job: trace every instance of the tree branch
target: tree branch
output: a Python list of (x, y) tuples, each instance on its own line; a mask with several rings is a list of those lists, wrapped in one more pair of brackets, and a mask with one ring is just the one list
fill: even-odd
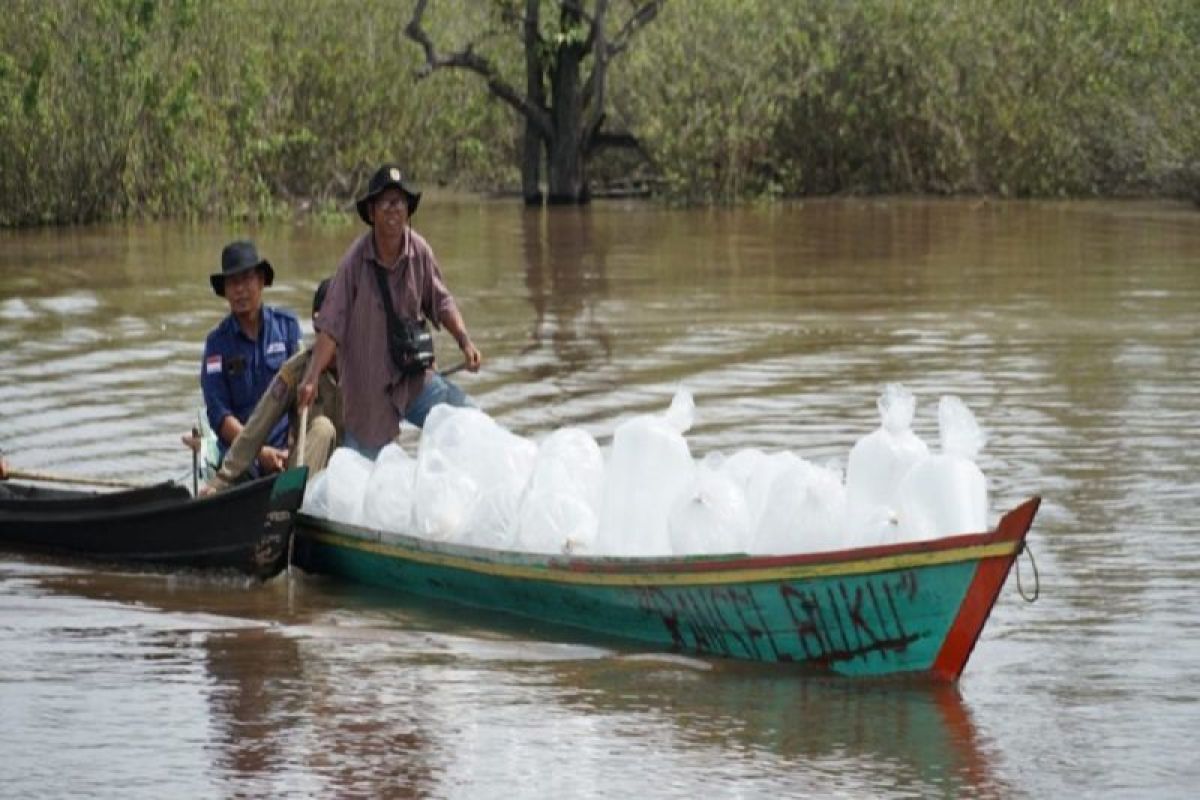
[(608, 147), (614, 148), (633, 149), (642, 152), (642, 145), (639, 139), (630, 132), (605, 132), (598, 133), (593, 137), (592, 146), (593, 152)]
[(582, 45), (584, 55), (591, 53), (596, 41), (598, 32), (602, 28), (602, 24), (607, 12), (608, 0), (597, 0), (595, 15), (589, 15), (586, 10), (570, 0), (564, 0), (564, 5), (570, 4), (576, 6), (580, 18), (588, 22), (589, 26), (589, 33)]
[(607, 136), (600, 131), (605, 115), (607, 69), (611, 60), (626, 49), (634, 35), (656, 18), (666, 0), (651, 0), (637, 7), (613, 39), (606, 39), (604, 25), (609, 9), (609, 0), (597, 0), (596, 11), (588, 41), (595, 46), (593, 70), (586, 80), (583, 96), (591, 103), (584, 126), (584, 140), (589, 150), (599, 145), (600, 139)]
[(593, 67), (585, 82), (583, 96), (587, 110), (583, 124), (582, 132), (585, 149), (590, 151), (595, 138), (599, 133), (605, 114), (607, 72), (609, 59), (604, 25), (608, 11), (608, 0), (596, 0), (596, 11), (588, 38), (588, 47), (595, 46), (593, 57)]
[(427, 77), (434, 71), (443, 68), (461, 68), (474, 72), (484, 78), (490, 91), (528, 119), (546, 136), (552, 133), (551, 121), (545, 111), (531, 104), (506, 82), (501, 77), (489, 60), (475, 52), (473, 43), (469, 43), (461, 50), (445, 55), (439, 55), (434, 44), (422, 26), (422, 20), (429, 0), (418, 0), (411, 17), (404, 30), (406, 36), (421, 46), (425, 55), (425, 62), (419, 69), (417, 74), (418, 80)]
[(653, 21), (667, 0), (650, 0), (646, 4), (639, 7), (625, 23), (615, 37), (608, 43), (606, 56), (610, 58), (621, 52), (628, 47), (631, 38), (642, 28)]

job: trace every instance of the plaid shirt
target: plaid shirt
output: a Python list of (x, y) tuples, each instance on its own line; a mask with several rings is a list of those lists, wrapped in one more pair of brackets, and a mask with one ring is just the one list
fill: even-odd
[[(378, 260), (372, 231), (367, 231), (353, 243), (339, 264), (314, 327), (336, 340), (340, 384), (343, 396), (346, 431), (368, 447), (379, 447), (396, 438), (403, 414), (430, 379), (430, 373), (402, 377), (392, 361), (387, 345), (387, 319), (372, 265), (388, 267)], [(446, 286), (439, 266), (427, 242), (410, 227), (406, 232), (403, 250), (397, 268), (387, 270), (394, 310), (399, 316), (414, 320), (424, 317), (438, 329), (445, 314), (457, 312), (456, 302)]]

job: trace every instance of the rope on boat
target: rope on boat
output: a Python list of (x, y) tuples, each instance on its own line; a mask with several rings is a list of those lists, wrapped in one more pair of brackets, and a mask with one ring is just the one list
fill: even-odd
[(1018, 592), (1022, 599), (1029, 603), (1037, 602), (1040, 592), (1040, 579), (1038, 570), (1032, 549), (1026, 542), (1022, 547), (1022, 552), (1028, 554), (1029, 559), (1032, 567), (1034, 583), (1032, 595), (1027, 595), (1022, 584), (1021, 571), (1021, 561), (1019, 552), (1016, 562), (1016, 580)]

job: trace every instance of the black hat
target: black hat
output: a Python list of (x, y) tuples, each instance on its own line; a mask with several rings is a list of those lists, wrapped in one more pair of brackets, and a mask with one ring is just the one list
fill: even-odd
[(356, 205), (360, 218), (368, 225), (372, 224), (369, 215), (369, 204), (377, 196), (390, 187), (397, 187), (407, 195), (408, 201), (408, 213), (410, 217), (414, 214), (420, 202), (421, 192), (411, 181), (405, 178), (402, 171), (396, 164), (383, 164), (374, 174), (369, 181), (367, 193), (357, 201)]
[(264, 276), (264, 286), (272, 286), (274, 274), (272, 266), (267, 260), (259, 258), (254, 244), (249, 241), (235, 241), (225, 246), (222, 251), (221, 260), (221, 272), (210, 275), (210, 282), (215, 293), (220, 297), (225, 297), (225, 281), (226, 277), (255, 269), (262, 269)]
[(326, 278), (321, 281), (315, 291), (312, 308), (312, 315), (317, 315), (323, 303), (332, 279)]

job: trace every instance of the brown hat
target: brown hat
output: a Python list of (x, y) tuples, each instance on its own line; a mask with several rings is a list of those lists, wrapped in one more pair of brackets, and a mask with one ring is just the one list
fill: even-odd
[(274, 271), (271, 265), (267, 260), (259, 258), (254, 244), (249, 241), (235, 241), (225, 246), (222, 251), (221, 260), (221, 272), (210, 275), (210, 282), (215, 293), (220, 297), (225, 297), (225, 281), (226, 277), (255, 269), (262, 269), (264, 276), (264, 286), (271, 286), (273, 282)]
[(392, 164), (384, 164), (378, 168), (369, 181), (367, 193), (357, 200), (356, 206), (360, 217), (367, 225), (372, 225), (369, 213), (369, 206), (372, 200), (388, 188), (395, 187), (404, 192), (408, 200), (408, 213), (410, 217), (414, 214), (420, 202), (421, 192), (412, 182), (405, 178), (403, 173), (399, 166)]

